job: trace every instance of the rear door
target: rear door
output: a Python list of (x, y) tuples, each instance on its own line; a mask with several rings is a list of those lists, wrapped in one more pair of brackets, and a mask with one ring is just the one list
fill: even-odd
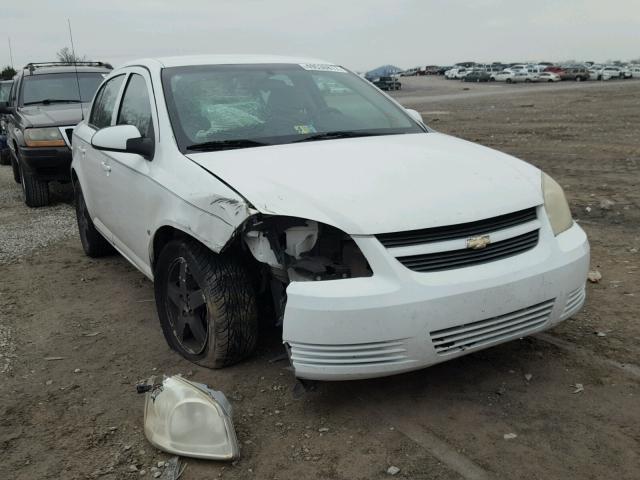
[(108, 240), (112, 242), (112, 236), (110, 232), (105, 226), (104, 219), (111, 201), (111, 194), (107, 180), (110, 173), (108, 164), (109, 158), (104, 152), (94, 149), (91, 145), (91, 138), (97, 130), (113, 125), (116, 114), (116, 104), (124, 85), (125, 73), (107, 80), (98, 91), (95, 96), (89, 118), (86, 122), (81, 122), (74, 130), (73, 151), (74, 167), (78, 176), (88, 210), (96, 227)]

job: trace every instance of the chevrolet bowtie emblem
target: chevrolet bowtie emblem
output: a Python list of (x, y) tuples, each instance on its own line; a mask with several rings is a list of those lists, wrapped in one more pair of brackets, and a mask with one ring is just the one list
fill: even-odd
[(468, 249), (478, 250), (486, 248), (491, 242), (490, 235), (483, 235), (481, 236), (471, 237), (466, 240), (466, 245)]

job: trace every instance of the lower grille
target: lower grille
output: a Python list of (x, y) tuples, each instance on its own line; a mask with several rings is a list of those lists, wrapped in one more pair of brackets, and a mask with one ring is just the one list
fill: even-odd
[(539, 236), (538, 229), (524, 234), (504, 240), (490, 244), (481, 250), (465, 249), (401, 257), (397, 258), (403, 265), (412, 270), (422, 272), (439, 271), (464, 267), (496, 260), (519, 254), (531, 249), (537, 245)]
[(399, 339), (391, 341), (340, 345), (329, 345), (298, 343), (290, 343), (291, 353), (291, 359), (294, 364), (321, 367), (341, 365), (360, 365), (364, 366), (369, 365), (394, 364), (408, 361), (406, 339)]
[(468, 349), (502, 341), (511, 338), (517, 338), (545, 324), (553, 308), (555, 298), (547, 301), (522, 309), (503, 315), (430, 332), (431, 340), (437, 353), (441, 355), (464, 351)]
[(581, 286), (581, 287), (568, 294), (565, 306), (561, 318), (563, 319), (571, 315), (577, 311), (584, 301), (586, 296), (586, 291), (585, 286)]

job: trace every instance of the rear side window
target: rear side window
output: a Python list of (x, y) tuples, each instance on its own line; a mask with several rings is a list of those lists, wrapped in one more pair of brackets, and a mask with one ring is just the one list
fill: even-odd
[(136, 126), (143, 137), (153, 138), (153, 129), (150, 100), (145, 79), (140, 74), (132, 74), (129, 80), (121, 102), (120, 109), (117, 120), (118, 125), (126, 124)]
[(98, 129), (110, 126), (113, 112), (119, 91), (122, 83), (124, 79), (124, 75), (120, 75), (107, 81), (102, 87), (97, 94), (94, 102), (89, 121), (88, 123)]

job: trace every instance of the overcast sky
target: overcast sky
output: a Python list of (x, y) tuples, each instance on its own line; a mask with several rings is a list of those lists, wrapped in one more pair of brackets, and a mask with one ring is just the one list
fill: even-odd
[(139, 57), (199, 53), (265, 53), (307, 56), (321, 58), (359, 70), (365, 70), (384, 64), (393, 64), (403, 68), (429, 64), (451, 64), (459, 61), (506, 62), (537, 60), (559, 61), (573, 59), (601, 61), (640, 58), (640, 0), (338, 0), (83, 0), (27, 0), (6, 1), (0, 10), (0, 27), (6, 38), (0, 44), (0, 65), (10, 64), (7, 36), (11, 37), (15, 67), (31, 61), (53, 60), (57, 50), (68, 45), (67, 17), (71, 20), (77, 54), (118, 64)]

